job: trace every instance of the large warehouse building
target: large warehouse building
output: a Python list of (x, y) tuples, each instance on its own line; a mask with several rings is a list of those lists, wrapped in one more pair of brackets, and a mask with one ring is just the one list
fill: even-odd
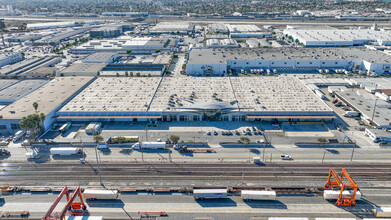
[(123, 77), (102, 77), (97, 79), (65, 105), (55, 114), (58, 121), (129, 121), (136, 120), (140, 121), (151, 120), (174, 121), (217, 121), (221, 120), (234, 121), (254, 120), (281, 121), (299, 121), (332, 120), (335, 116), (333, 111), (298, 79), (293, 77), (283, 77), (279, 78), (271, 77), (242, 77), (232, 80), (228, 77), (195, 78), (169, 77), (160, 78), (154, 77), (149, 78)]
[(327, 69), (329, 70), (342, 69), (350, 70), (354, 68), (360, 69), (369, 72), (374, 72), (379, 74), (391, 72), (391, 56), (381, 52), (362, 48), (260, 48), (256, 49), (242, 48), (219, 48), (215, 49), (197, 48), (193, 48), (189, 53), (186, 69), (187, 74), (198, 76), (221, 76), (226, 75), (232, 71), (244, 69), (244, 70), (255, 69), (275, 69), (281, 72), (301, 72), (316, 71), (320, 69)]
[[(61, 77), (54, 79), (27, 95), (21, 98), (4, 108), (0, 110), (0, 134), (13, 133), (20, 129), (19, 124), (22, 118), (35, 113), (39, 114), (43, 112), (46, 116), (45, 120), (43, 124), (45, 129), (49, 128), (51, 124), (55, 121), (54, 114), (62, 105), (68, 101), (81, 90), (87, 86), (93, 79), (93, 77)], [(36, 112), (33, 107), (34, 102), (38, 102), (38, 108)]]
[(297, 40), (304, 45), (308, 47), (319, 46), (325, 47), (348, 46), (358, 46), (366, 44), (371, 41), (379, 43), (381, 45), (387, 46), (391, 45), (391, 31), (378, 31), (370, 29), (346, 30), (302, 30), (304, 29), (298, 30), (297, 29), (291, 30), (287, 29), (282, 32), (286, 35), (291, 36), (295, 41)]
[(72, 53), (77, 54), (90, 54), (98, 52), (112, 52), (125, 53), (130, 50), (132, 51), (132, 54), (148, 54), (155, 53), (156, 50), (165, 51), (171, 51), (171, 47), (169, 47), (170, 39), (165, 37), (159, 38), (161, 37), (145, 37), (131, 38), (124, 36), (126, 37), (116, 39), (106, 40), (93, 40), (81, 45), (72, 48)]

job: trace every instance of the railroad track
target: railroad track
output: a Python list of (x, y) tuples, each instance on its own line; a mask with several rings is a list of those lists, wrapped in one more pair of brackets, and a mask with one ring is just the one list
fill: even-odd
[[(278, 163), (269, 164), (262, 166), (246, 163), (183, 163), (179, 164), (175, 163), (107, 163), (101, 164), (101, 172), (103, 181), (108, 182), (138, 182), (149, 181), (156, 182), (180, 180), (187, 181), (240, 181), (244, 176), (247, 181), (276, 181), (302, 181), (304, 184), (309, 181), (316, 182), (324, 182), (327, 178), (328, 170), (331, 166), (337, 169), (344, 167), (357, 182), (368, 182), (373, 181), (384, 182), (391, 181), (391, 167), (387, 164), (360, 163), (354, 164), (330, 164)], [(0, 183), (14, 183), (18, 184), (19, 181), (30, 181), (34, 183), (44, 180), (48, 183), (58, 184), (68, 181), (72, 181), (78, 183), (85, 183), (89, 181), (96, 181), (98, 174), (96, 164), (62, 163), (32, 164), (33, 163), (4, 163), (0, 165)]]

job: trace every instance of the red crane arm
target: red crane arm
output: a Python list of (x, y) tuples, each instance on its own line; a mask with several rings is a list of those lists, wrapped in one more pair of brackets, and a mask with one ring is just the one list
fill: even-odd
[(82, 205), (82, 208), (85, 209), (85, 205), (83, 199), (82, 200), (82, 195), (80, 186), (78, 186), (73, 193), (70, 199), (68, 199), (66, 204), (61, 212), (59, 216), (59, 219), (65, 219), (65, 215), (67, 212), (72, 203), (75, 199), (78, 194)]
[(58, 204), (61, 200), (64, 195), (65, 194), (67, 198), (67, 201), (69, 201), (69, 192), (67, 186), (64, 186), (63, 190), (60, 193), (45, 215), (42, 219), (43, 220), (51, 219), (50, 218), (50, 216)]

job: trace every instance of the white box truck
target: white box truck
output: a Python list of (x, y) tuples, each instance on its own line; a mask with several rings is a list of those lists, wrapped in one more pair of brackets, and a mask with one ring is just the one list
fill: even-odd
[[(340, 191), (338, 190), (324, 190), (324, 199), (327, 200), (338, 200), (340, 193)], [(345, 198), (352, 198), (353, 196), (354, 191), (352, 190), (344, 190), (342, 194), (342, 197)], [(361, 200), (361, 195), (360, 191), (357, 191), (356, 194), (355, 200)]]
[(373, 211), (376, 217), (391, 217), (391, 206), (389, 207), (376, 207)]
[(21, 137), (24, 137), (22, 136), (26, 133), (25, 132), (24, 130), (20, 130), (16, 132), (14, 138), (13, 139), (14, 141), (18, 141)]
[(247, 190), (241, 190), (241, 198), (244, 200), (276, 200), (276, 192), (274, 191), (265, 191)]
[(359, 116), (359, 113), (354, 111), (346, 111), (343, 116), (348, 117), (355, 117)]
[(57, 148), (52, 148), (50, 149), (50, 153), (53, 155), (65, 156), (70, 155), (74, 155), (81, 154), (82, 152), (80, 148), (68, 147), (61, 147)]
[[(166, 147), (166, 143), (164, 142), (137, 142), (139, 143), (135, 143), (132, 147), (133, 150), (140, 150), (141, 148), (142, 147), (144, 149), (164, 149)], [(140, 146), (141, 143), (141, 147)]]
[(193, 195), (195, 199), (213, 199), (226, 198), (227, 196), (227, 189), (193, 189)]
[(83, 196), (85, 199), (89, 199), (93, 200), (96, 199), (109, 200), (113, 200), (118, 198), (118, 190), (101, 190), (87, 189), (83, 191)]

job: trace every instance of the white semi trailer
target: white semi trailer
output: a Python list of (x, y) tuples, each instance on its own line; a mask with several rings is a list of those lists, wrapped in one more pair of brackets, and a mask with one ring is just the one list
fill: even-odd
[(113, 200), (118, 198), (118, 190), (101, 190), (87, 189), (83, 191), (83, 196), (85, 199), (89, 199), (93, 200), (96, 199), (109, 200)]
[(145, 149), (164, 149), (166, 147), (166, 143), (164, 142), (137, 142), (139, 143), (135, 143), (132, 147), (133, 150), (138, 150), (142, 148)]
[(213, 199), (226, 198), (227, 196), (227, 189), (223, 189), (223, 188), (221, 189), (193, 189), (193, 195), (195, 199)]
[(80, 148), (68, 147), (61, 147), (59, 148), (52, 148), (51, 147), (50, 152), (52, 155), (65, 156), (81, 154), (82, 152)]
[(274, 191), (264, 191), (246, 190), (241, 190), (241, 198), (244, 200), (276, 200), (276, 192)]
[[(338, 190), (324, 190), (324, 199), (327, 200), (338, 200), (340, 193), (340, 191)], [(342, 194), (342, 198), (352, 198), (353, 196), (354, 191), (352, 190), (344, 190)], [(357, 191), (356, 194), (355, 200), (361, 200), (361, 195), (360, 191)]]
[(391, 217), (391, 206), (389, 207), (376, 207), (373, 211), (376, 217)]

